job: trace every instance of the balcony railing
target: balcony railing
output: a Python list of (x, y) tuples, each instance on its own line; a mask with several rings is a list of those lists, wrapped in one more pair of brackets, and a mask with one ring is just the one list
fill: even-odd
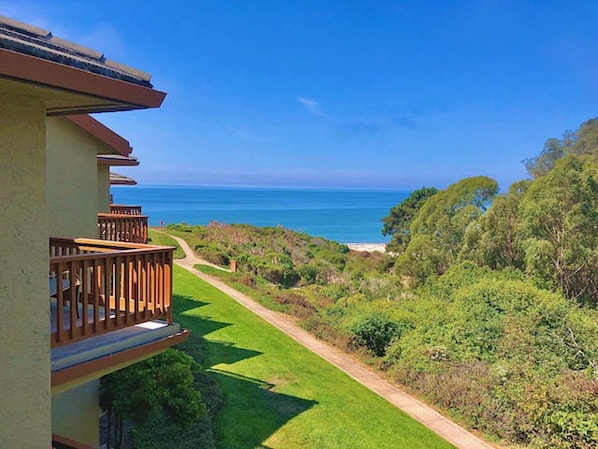
[(93, 449), (93, 447), (83, 443), (81, 443), (63, 436), (55, 434), (52, 434), (52, 443), (51, 448), (54, 449)]
[(143, 215), (120, 214), (112, 213), (98, 213), (98, 237), (102, 240), (106, 240), (123, 242), (140, 243), (145, 244), (148, 240), (148, 217)]
[(50, 238), (49, 276), (51, 312), (51, 346), (55, 347), (145, 322), (156, 320), (172, 321), (172, 253), (174, 248), (90, 239), (72, 239)]
[(110, 207), (110, 213), (114, 214), (137, 215), (142, 215), (142, 208), (141, 206), (137, 206), (121, 205), (111, 204)]

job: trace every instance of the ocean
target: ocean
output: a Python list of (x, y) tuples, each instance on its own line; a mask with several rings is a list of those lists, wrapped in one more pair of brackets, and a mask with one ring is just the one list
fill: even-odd
[(213, 221), (229, 223), (244, 223), (260, 226), (279, 226), (344, 243), (387, 243), (390, 239), (381, 234), (382, 225), (381, 219), (389, 213), (389, 209), (410, 195), (410, 191), (362, 190), (327, 190), (305, 189), (211, 187), (197, 186), (190, 187), (170, 186), (112, 186), (114, 204), (142, 205), (144, 215), (148, 215), (150, 226), (157, 226), (162, 222), (167, 224), (184, 222), (188, 224), (207, 224)]

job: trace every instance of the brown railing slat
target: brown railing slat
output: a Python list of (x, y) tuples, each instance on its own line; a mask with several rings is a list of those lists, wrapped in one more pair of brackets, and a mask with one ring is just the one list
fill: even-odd
[(62, 276), (64, 264), (58, 263), (56, 272), (57, 292), (57, 297), (56, 308), (57, 316), (56, 320), (57, 332), (57, 337), (59, 342), (66, 339), (64, 328), (64, 292), (62, 286)]
[(89, 299), (87, 293), (89, 284), (91, 280), (90, 265), (90, 260), (83, 260), (82, 272), (81, 277), (79, 289), (80, 291), (81, 303), (82, 313), (81, 311), (82, 329), (82, 333), (85, 337), (89, 332), (89, 308), (88, 301)]
[(104, 305), (105, 311), (104, 328), (108, 329), (112, 323), (113, 320), (110, 319), (111, 301), (111, 285), (112, 271), (109, 259), (104, 259), (104, 266), (103, 273), (104, 277), (103, 282), (104, 288), (103, 292), (104, 296)]
[(94, 332), (99, 332), (99, 309), (100, 303), (101, 281), (102, 276), (101, 271), (100, 261), (96, 259), (94, 261), (93, 284), (93, 300), (94, 304), (93, 317), (93, 326)]

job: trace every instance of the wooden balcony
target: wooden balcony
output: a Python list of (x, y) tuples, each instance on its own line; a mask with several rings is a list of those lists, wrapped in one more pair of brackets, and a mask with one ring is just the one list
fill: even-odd
[[(148, 239), (148, 217), (140, 214), (136, 215), (128, 213), (98, 213), (98, 238), (102, 240), (147, 244)], [(117, 206), (121, 208), (126, 206)]]
[(72, 239), (50, 238), (49, 275), (51, 314), (51, 347), (56, 347), (154, 320), (163, 320), (170, 325), (172, 321), (172, 254), (174, 248), (121, 242), (109, 242), (93, 239)]

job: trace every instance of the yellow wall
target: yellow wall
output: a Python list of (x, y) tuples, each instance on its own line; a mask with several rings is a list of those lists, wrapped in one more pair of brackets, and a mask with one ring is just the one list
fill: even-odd
[(98, 191), (97, 168), (97, 155), (99, 151), (108, 152), (98, 140), (65, 119), (60, 117), (48, 117), (47, 125), (48, 164), (47, 168), (48, 180), (48, 188), (47, 192), (48, 206), (49, 235), (59, 237), (82, 237), (97, 238)]
[(93, 447), (97, 447), (99, 443), (99, 381), (95, 380), (60, 394), (52, 395), (52, 428), (53, 432), (59, 435), (65, 436), (79, 442), (84, 443)]
[(108, 165), (98, 164), (97, 167), (97, 176), (98, 184), (97, 182), (98, 192), (97, 196), (98, 202), (98, 212), (102, 212), (109, 213), (110, 209), (110, 178), (109, 171), (110, 167)]
[(0, 80), (0, 302), (2, 310), (0, 329), (0, 447), (13, 448), (48, 448), (51, 438), (50, 399), (50, 364), (48, 278), (48, 242), (46, 196), (46, 148), (45, 106), (42, 101), (34, 96), (20, 96), (17, 89), (3, 90)]

